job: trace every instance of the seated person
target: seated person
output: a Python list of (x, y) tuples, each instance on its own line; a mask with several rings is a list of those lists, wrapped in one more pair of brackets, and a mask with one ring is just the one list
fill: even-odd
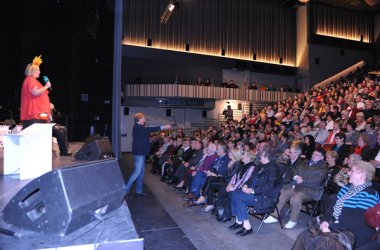
[(335, 141), (336, 143), (332, 149), (333, 151), (337, 152), (338, 157), (336, 160), (336, 164), (339, 166), (343, 166), (344, 160), (349, 156), (350, 152), (350, 146), (345, 143), (346, 141), (346, 134), (341, 132), (340, 132), (335, 135)]
[(326, 154), (326, 160), (329, 171), (328, 176), (325, 187), (325, 191), (322, 196), (322, 201), (323, 211), (326, 211), (331, 205), (331, 203), (334, 203), (336, 199), (336, 196), (339, 191), (341, 186), (337, 183), (338, 179), (338, 175), (340, 171), (340, 167), (336, 164), (338, 157), (338, 156), (337, 152), (333, 151), (328, 151)]
[[(212, 201), (213, 192), (215, 188), (215, 186), (219, 187), (225, 185), (226, 187), (226, 180), (228, 173), (228, 165), (230, 161), (229, 155), (227, 154), (228, 150), (227, 145), (223, 143), (216, 145), (216, 152), (218, 157), (215, 162), (211, 170), (207, 170), (207, 178), (204, 190), (203, 189), (203, 194), (199, 197), (197, 201), (193, 202), (198, 205), (201, 204), (206, 203), (206, 199)], [(215, 207), (213, 205), (208, 205), (202, 212), (208, 212)]]
[(177, 155), (178, 151), (181, 149), (182, 145), (182, 138), (173, 138), (173, 147), (167, 150), (168, 151), (164, 153), (166, 154), (160, 158), (161, 170), (161, 181), (166, 181), (169, 179), (170, 175), (171, 168), (173, 161), (173, 160)]
[(371, 240), (371, 236), (375, 234), (375, 230), (366, 225), (364, 218), (364, 214), (368, 208), (373, 207), (380, 202), (379, 195), (372, 187), (371, 181), (373, 178), (375, 171), (374, 167), (369, 162), (361, 161), (356, 161), (349, 172), (349, 185), (345, 186), (339, 191), (337, 199), (333, 209), (333, 214), (326, 214), (324, 221), (320, 223), (320, 228), (322, 232), (338, 231), (342, 231), (346, 230), (352, 232), (355, 236), (355, 245), (357, 249)]
[(152, 173), (156, 174), (160, 173), (161, 166), (164, 161), (164, 156), (166, 159), (166, 153), (174, 148), (174, 142), (173, 138), (170, 138), (167, 136), (164, 137), (164, 142), (159, 151), (158, 151), (154, 154), (152, 168)]
[(256, 171), (242, 188), (241, 190), (232, 191), (232, 214), (236, 216), (236, 222), (229, 229), (236, 229), (241, 228), (236, 234), (243, 236), (249, 235), (253, 231), (248, 219), (247, 210), (247, 206), (252, 206), (254, 211), (261, 212), (275, 207), (275, 202), (278, 196), (279, 190), (275, 188), (278, 178), (278, 171), (274, 157), (274, 152), (268, 146), (264, 146), (260, 158), (260, 163), (257, 167), (258, 171)]
[(183, 161), (186, 162), (189, 160), (193, 153), (193, 151), (191, 147), (190, 146), (190, 140), (187, 138), (178, 137), (177, 140), (177, 145), (179, 139), (182, 139), (181, 149), (178, 149), (177, 154), (173, 156), (173, 158), (168, 161), (168, 164), (170, 164), (170, 168), (168, 172), (167, 170), (167, 175), (168, 179), (166, 182), (169, 184), (173, 184), (177, 185), (178, 181), (175, 175), (174, 175), (179, 167)]
[(369, 144), (368, 136), (367, 136), (363, 134), (359, 136), (358, 141), (358, 145), (355, 147), (354, 152), (356, 154), (361, 155), (363, 160), (365, 161), (369, 161), (373, 160), (374, 156), (375, 153), (373, 149), (370, 148), (368, 142)]
[(192, 175), (193, 177), (191, 181), (190, 191), (189, 194), (184, 199), (189, 201), (183, 205), (187, 207), (195, 205), (195, 204), (192, 199), (197, 199), (200, 197), (200, 193), (201, 189), (205, 183), (207, 178), (207, 171), (211, 169), (215, 163), (216, 158), (217, 160), (216, 148), (215, 144), (211, 143), (210, 142), (204, 152), (205, 153), (203, 158), (198, 165), (197, 169), (192, 170)]
[(377, 231), (377, 241), (376, 239), (369, 242), (359, 249), (360, 250), (379, 249), (380, 249), (380, 203), (379, 203), (373, 207), (368, 208), (365, 214), (365, 218), (367, 225), (373, 228)]
[(243, 152), (242, 161), (243, 164), (240, 164), (240, 161), (236, 161), (234, 165), (236, 164), (235, 173), (231, 178), (227, 186), (228, 187), (220, 187), (218, 194), (217, 206), (221, 211), (217, 218), (219, 220), (225, 222), (231, 218), (231, 195), (233, 191), (241, 189), (243, 185), (247, 183), (251, 176), (253, 172), (257, 170), (254, 165), (255, 155), (250, 151)]
[(73, 154), (68, 151), (68, 141), (67, 128), (59, 124), (61, 117), (61, 116), (60, 112), (56, 111), (54, 105), (55, 104), (50, 103), (51, 111), (51, 116), (52, 114), (51, 121), (56, 123), (57, 124), (53, 126), (52, 136), (56, 138), (57, 138), (57, 142), (59, 147), (61, 157), (62, 156), (70, 156)]
[(179, 183), (175, 186), (177, 190), (184, 190), (187, 185), (187, 178), (188, 170), (193, 167), (194, 167), (199, 163), (203, 156), (203, 152), (202, 145), (201, 141), (197, 140), (195, 140), (191, 142), (192, 154), (187, 160), (183, 159), (176, 172), (175, 175)]
[(303, 139), (302, 152), (301, 157), (306, 159), (309, 160), (310, 160), (311, 156), (315, 149), (315, 144), (314, 137), (310, 135), (305, 135)]
[(293, 182), (290, 184), (284, 186), (281, 190), (278, 205), (278, 209), (281, 210), (284, 206), (286, 202), (290, 201), (290, 211), (291, 209), (290, 219), (284, 227), (288, 229), (294, 228), (297, 223), (298, 217), (303, 203), (308, 201), (319, 200), (323, 191), (323, 187), (328, 174), (328, 170), (324, 161), (325, 157), (325, 151), (321, 148), (314, 150), (311, 159), (308, 163), (298, 165), (293, 174), (292, 178)]

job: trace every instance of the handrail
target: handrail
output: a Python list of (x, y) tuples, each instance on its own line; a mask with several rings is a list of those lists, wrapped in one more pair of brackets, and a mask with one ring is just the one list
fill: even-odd
[(231, 100), (242, 100), (256, 102), (275, 102), (284, 100), (290, 98), (288, 97), (294, 98), (297, 93), (280, 91), (269, 91), (245, 89), (241, 88), (237, 89), (230, 88), (214, 87), (190, 85), (162, 84), (126, 84), (124, 97), (156, 97), (179, 98), (213, 99), (218, 100), (228, 99)]

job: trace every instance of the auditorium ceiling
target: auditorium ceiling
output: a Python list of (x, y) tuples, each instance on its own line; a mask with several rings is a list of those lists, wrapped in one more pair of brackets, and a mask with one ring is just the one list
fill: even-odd
[[(305, 2), (321, 4), (349, 10), (357, 11), (376, 14), (380, 12), (380, 0), (308, 0), (278, 0), (278, 3), (288, 6), (296, 6), (301, 4)], [(271, 1), (276, 3), (276, 0)]]
[(331, 6), (347, 9), (359, 11), (364, 12), (376, 13), (380, 13), (380, 0), (311, 0), (311, 2), (319, 3)]

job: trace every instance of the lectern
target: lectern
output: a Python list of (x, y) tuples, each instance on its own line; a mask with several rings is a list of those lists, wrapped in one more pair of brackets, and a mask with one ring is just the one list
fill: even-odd
[(52, 170), (52, 127), (56, 124), (52, 123), (40, 124), (42, 123), (36, 123), (15, 134), (9, 134), (4, 136), (4, 175), (16, 174), (20, 174), (20, 180), (36, 178)]

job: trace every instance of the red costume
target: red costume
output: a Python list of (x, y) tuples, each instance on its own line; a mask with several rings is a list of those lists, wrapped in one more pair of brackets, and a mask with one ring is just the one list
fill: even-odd
[(44, 113), (48, 114), (47, 118), (49, 118), (51, 113), (50, 106), (50, 101), (47, 90), (43, 94), (36, 96), (32, 94), (32, 90), (37, 86), (37, 89), (43, 88), (40, 82), (36, 79), (28, 75), (24, 80), (22, 87), (21, 94), (21, 100), (20, 119), (21, 121), (28, 120), (37, 119), (41, 119), (41, 117), (38, 117), (38, 114)]

